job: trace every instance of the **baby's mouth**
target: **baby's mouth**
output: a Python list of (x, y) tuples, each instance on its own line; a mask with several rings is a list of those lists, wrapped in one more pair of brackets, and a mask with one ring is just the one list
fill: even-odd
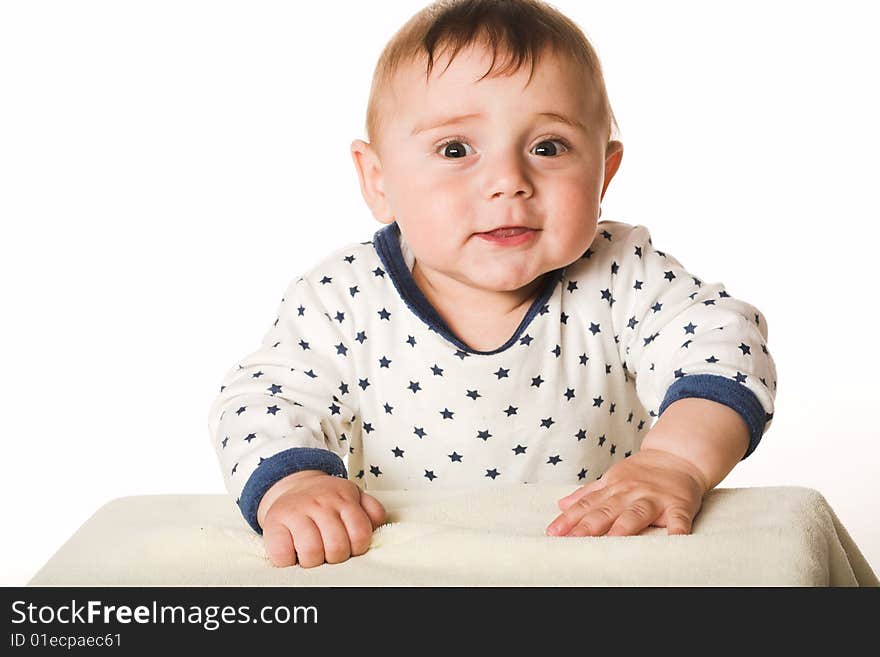
[(497, 237), (504, 238), (512, 237), (529, 231), (533, 229), (521, 227), (522, 228), (500, 228), (483, 233)]
[(540, 230), (526, 227), (501, 227), (490, 231), (478, 233), (475, 235), (485, 242), (498, 246), (515, 246), (526, 245), (536, 238), (534, 237)]
[(508, 226), (497, 228), (491, 231), (480, 232), (478, 235), (488, 235), (499, 238), (506, 238), (516, 236), (528, 232), (532, 232), (536, 230), (528, 227), (518, 226)]

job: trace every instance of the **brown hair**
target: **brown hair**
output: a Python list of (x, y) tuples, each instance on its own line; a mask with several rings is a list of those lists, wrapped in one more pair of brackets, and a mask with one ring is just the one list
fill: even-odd
[(375, 69), (367, 108), (366, 125), (367, 138), (379, 149), (378, 139), (383, 120), (380, 104), (384, 95), (391, 87), (391, 79), (402, 63), (411, 63), (427, 55), (426, 81), (431, 75), (437, 46), (451, 47), (450, 64), (459, 51), (472, 45), (486, 45), (492, 50), (492, 63), (484, 78), (494, 71), (499, 49), (508, 55), (508, 62), (497, 74), (516, 73), (527, 58), (530, 63), (529, 83), (532, 79), (536, 61), (547, 48), (572, 58), (583, 67), (589, 95), (594, 101), (593, 116), (609, 142), (619, 131), (607, 94), (599, 60), (591, 44), (578, 26), (555, 8), (540, 0), (438, 0), (417, 13), (399, 29), (382, 51)]

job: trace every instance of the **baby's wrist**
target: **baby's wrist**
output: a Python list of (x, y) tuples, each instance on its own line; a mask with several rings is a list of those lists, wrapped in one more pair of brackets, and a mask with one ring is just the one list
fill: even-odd
[(302, 470), (286, 476), (274, 483), (266, 492), (263, 496), (258, 507), (257, 516), (257, 521), (261, 528), (266, 515), (274, 502), (287, 491), (299, 484), (302, 480), (321, 475), (330, 476), (326, 472), (319, 470)]
[(695, 464), (683, 456), (675, 452), (664, 449), (661, 447), (644, 447), (639, 451), (661, 454), (664, 459), (668, 461), (668, 467), (672, 467), (690, 476), (701, 488), (704, 495), (712, 488), (705, 473)]

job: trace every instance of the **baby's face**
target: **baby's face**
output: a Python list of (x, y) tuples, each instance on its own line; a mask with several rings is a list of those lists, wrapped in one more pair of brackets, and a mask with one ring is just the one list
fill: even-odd
[[(460, 51), (448, 69), (446, 55), (436, 61), (427, 85), (423, 65), (409, 65), (396, 74), (393, 93), (383, 108), (389, 112), (380, 140), (381, 154), (359, 139), (351, 145), (365, 198), (379, 222), (397, 221), (424, 279), (452, 282), (495, 292), (522, 290), (542, 274), (574, 262), (590, 245), (595, 235), (601, 198), (620, 161), (623, 146), (613, 141), (606, 160), (607, 134), (593, 119), (581, 72), (572, 63), (547, 51), (537, 64), (530, 84), (528, 62), (513, 76), (492, 76), (476, 82), (491, 66), (491, 53), (478, 47)], [(521, 226), (534, 229), (529, 238), (515, 245), (485, 239), (479, 234), (505, 226)], [(442, 119), (474, 115), (440, 126)], [(549, 114), (567, 117), (574, 125)]]

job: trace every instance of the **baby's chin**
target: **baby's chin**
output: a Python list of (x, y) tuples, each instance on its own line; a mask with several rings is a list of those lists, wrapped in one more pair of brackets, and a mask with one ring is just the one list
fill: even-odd
[[(488, 263), (482, 258), (447, 266), (435, 267), (432, 279), (439, 272), (446, 276), (471, 289), (494, 293), (515, 293), (535, 295), (540, 291), (546, 278), (557, 267), (537, 264), (534, 257), (519, 263), (504, 262)], [(419, 277), (424, 275), (424, 266), (415, 258), (414, 276), (418, 282)]]
[(536, 294), (550, 273), (549, 271), (542, 271), (537, 273), (524, 273), (520, 275), (513, 275), (509, 272), (494, 273), (492, 272), (472, 273), (468, 282), (472, 286), (487, 291), (501, 293), (510, 293), (519, 292)]

